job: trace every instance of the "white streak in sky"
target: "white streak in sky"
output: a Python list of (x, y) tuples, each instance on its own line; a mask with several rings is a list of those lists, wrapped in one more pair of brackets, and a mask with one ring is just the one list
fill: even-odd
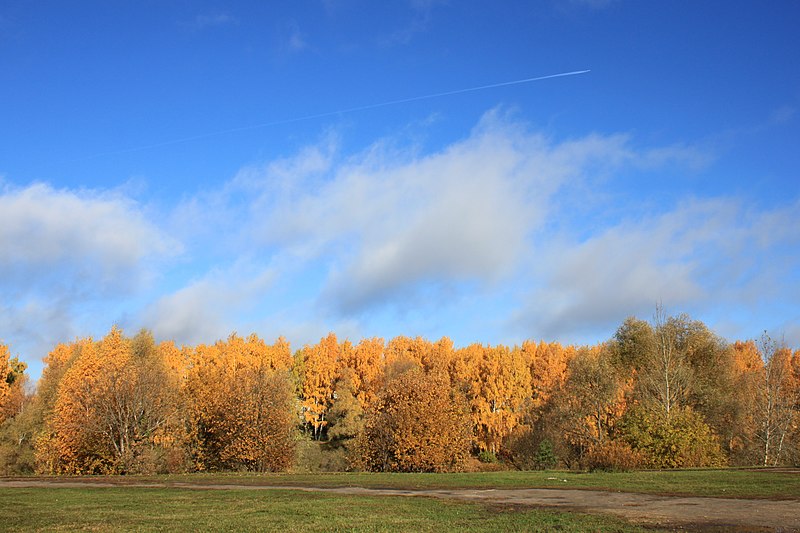
[(337, 115), (373, 109), (406, 103), (490, 89), (507, 86), (523, 84), (555, 78), (577, 75), (590, 72), (590, 70), (581, 70), (491, 84), (418, 96), (326, 112), (287, 119), (273, 121), (228, 129), (146, 145), (96, 154), (78, 159), (78, 161), (92, 159), (105, 156), (122, 154), (146, 150), (203, 139), (215, 136), (287, 124)]

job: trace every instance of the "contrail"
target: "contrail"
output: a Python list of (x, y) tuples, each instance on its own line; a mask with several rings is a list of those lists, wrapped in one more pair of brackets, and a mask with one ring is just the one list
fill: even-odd
[(227, 129), (145, 145), (97, 154), (79, 159), (76, 161), (91, 159), (111, 155), (115, 155), (147, 150), (177, 144), (233, 133), (327, 117), (337, 115), (378, 108), (453, 95), (479, 91), (501, 87), (529, 83), (549, 79), (584, 74), (591, 70), (580, 70), (510, 81), (454, 90), (400, 99), (315, 114)]

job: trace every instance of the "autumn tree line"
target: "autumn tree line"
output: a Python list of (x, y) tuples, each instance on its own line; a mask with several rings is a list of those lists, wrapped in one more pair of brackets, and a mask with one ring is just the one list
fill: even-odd
[(234, 334), (211, 345), (179, 346), (169, 341), (158, 343), (146, 329), (129, 338), (116, 326), (101, 340), (87, 338), (56, 346), (45, 359), (46, 365), (34, 393), (26, 382), (25, 366), (0, 344), (0, 349), (0, 443), (0, 473), (89, 474), (239, 470), (262, 471), (307, 470), (436, 471), (490, 468), (497, 462), (523, 469), (562, 467), (588, 469), (666, 468), (733, 465), (800, 464), (800, 355), (765, 334), (757, 340), (728, 344), (701, 323), (685, 316), (668, 317), (659, 309), (651, 322), (629, 317), (606, 343), (583, 347), (529, 341), (514, 347), (475, 344), (459, 349), (446, 337), (434, 342), (422, 338), (364, 339), (355, 344), (331, 334), (294, 352), (282, 337), (270, 345), (254, 334), (245, 338)]

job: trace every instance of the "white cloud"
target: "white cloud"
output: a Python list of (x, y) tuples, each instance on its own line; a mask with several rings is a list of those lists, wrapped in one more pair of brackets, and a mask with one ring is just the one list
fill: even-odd
[(404, 45), (408, 44), (419, 34), (425, 33), (429, 30), (433, 17), (433, 10), (448, 3), (446, 0), (412, 0), (408, 3), (410, 8), (410, 19), (401, 27), (382, 39), (380, 44), (385, 46)]
[(173, 254), (178, 251), (179, 246), (148, 220), (141, 207), (125, 197), (85, 191), (57, 190), (43, 184), (35, 184), (24, 188), (7, 189), (0, 194), (0, 249), (7, 251), (0, 256), (0, 272), (7, 278), (13, 278), (17, 289), (36, 285), (43, 273), (57, 273), (60, 277), (66, 273), (84, 283), (96, 284), (97, 288), (107, 289), (116, 284), (135, 285), (143, 270), (143, 263), (151, 259)]
[(591, 135), (558, 144), (513, 122), (495, 111), (487, 114), (467, 138), (430, 155), (420, 156), (416, 148), (399, 149), (384, 141), (377, 144), (337, 165), (334, 143), (305, 150), (295, 158), (241, 172), (236, 181), (258, 196), (249, 225), (265, 245), (288, 250), (305, 260), (324, 258), (329, 277), (321, 293), (322, 303), (346, 315), (356, 314), (374, 305), (403, 304), (422, 284), (446, 285), (463, 281), (491, 284), (508, 277), (520, 267), (522, 257), (530, 252), (530, 236), (549, 220), (552, 195), (562, 187), (607, 174), (622, 165), (646, 160), (629, 147), (626, 136)]
[(226, 336), (244, 325), (242, 314), (263, 298), (275, 280), (275, 271), (270, 268), (256, 268), (242, 261), (225, 270), (215, 269), (202, 278), (191, 282), (179, 290), (163, 296), (142, 311), (139, 321), (151, 329), (158, 338), (173, 339), (180, 343), (196, 344), (202, 342), (207, 343)]
[(714, 308), (754, 309), (773, 299), (800, 297), (795, 282), (800, 263), (800, 230), (793, 221), (799, 211), (798, 204), (772, 210), (748, 210), (739, 202), (728, 199), (684, 200), (677, 207), (636, 220), (628, 220), (594, 233), (580, 242), (568, 237), (548, 246), (537, 271), (540, 286), (528, 295), (528, 302), (515, 317), (523, 327), (549, 337), (562, 337), (601, 328), (606, 329), (619, 324), (628, 315), (648, 316), (657, 302), (662, 301), (670, 309), (707, 311)]
[(282, 61), (288, 60), (291, 56), (308, 51), (314, 51), (308, 35), (305, 31), (303, 31), (297, 21), (293, 19), (287, 19), (278, 22), (275, 27), (274, 36), (274, 46), (275, 60)]

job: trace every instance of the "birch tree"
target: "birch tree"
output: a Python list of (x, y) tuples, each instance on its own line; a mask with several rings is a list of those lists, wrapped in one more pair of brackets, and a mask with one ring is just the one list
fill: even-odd
[(311, 427), (312, 437), (318, 440), (322, 438), (323, 429), (328, 425), (327, 414), (334, 400), (335, 382), (340, 363), (340, 348), (335, 334), (331, 333), (317, 344), (303, 348), (301, 357), (303, 370), (302, 385), (302, 406), (304, 418)]
[(791, 351), (771, 338), (765, 331), (757, 343), (757, 347), (763, 362), (763, 368), (757, 384), (758, 399), (756, 407), (756, 436), (761, 445), (761, 465), (766, 466), (774, 466), (779, 464), (785, 459), (787, 450), (787, 438), (798, 416), (796, 409), (799, 391), (793, 373)]
[(644, 401), (653, 409), (669, 420), (673, 412), (684, 405), (690, 391), (691, 379), (691, 367), (684, 352), (679, 347), (677, 337), (680, 326), (680, 318), (667, 318), (662, 306), (658, 305), (654, 314), (652, 351), (643, 355), (641, 367), (638, 369), (639, 383)]

